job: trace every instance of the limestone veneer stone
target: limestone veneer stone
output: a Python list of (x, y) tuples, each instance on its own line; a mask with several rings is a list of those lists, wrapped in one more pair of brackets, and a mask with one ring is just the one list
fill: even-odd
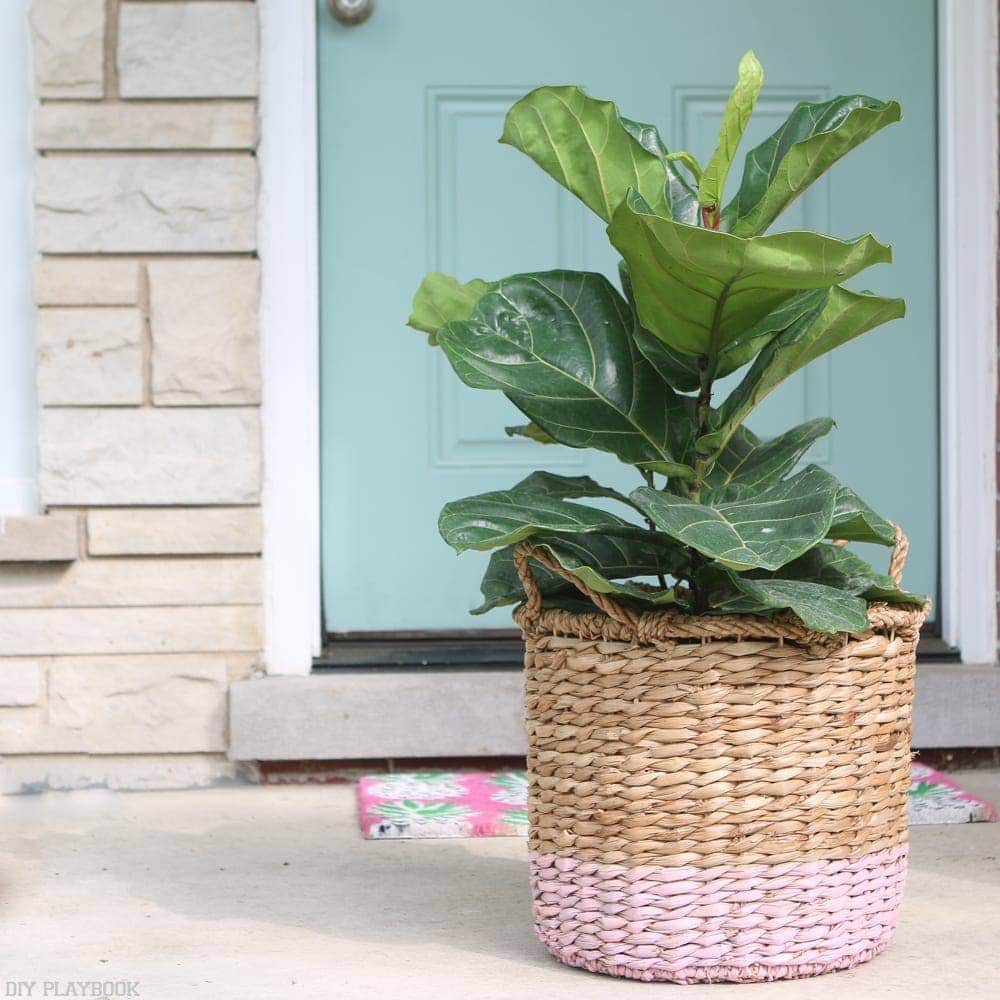
[(255, 249), (257, 173), (253, 157), (247, 154), (191, 155), (66, 155), (39, 158), (35, 171), (35, 247), (43, 253), (116, 253), (247, 252)]
[(261, 648), (261, 614), (259, 606), (239, 606), (72, 608), (27, 608), (7, 609), (0, 617), (0, 656), (59, 656), (92, 654), (239, 652), (255, 652)]
[(148, 508), (144, 509), (92, 509), (86, 514), (88, 552), (94, 556), (158, 554), (252, 554), (261, 552), (261, 513), (259, 508)]
[(247, 3), (198, 1), (185, 3), (169, 2), (122, 3), (119, 15), (117, 61), (120, 93), (127, 98), (156, 97), (252, 97), (258, 93), (258, 38), (256, 5)]
[(79, 520), (75, 514), (50, 514), (46, 515), (0, 515), (0, 563), (55, 562), (65, 562), (75, 560), (79, 553)]
[(35, 96), (41, 98), (99, 98), (104, 94), (103, 80), (105, 17), (106, 0), (33, 0), (30, 7), (29, 20), (33, 38), (33, 59), (35, 82)]
[(39, 703), (41, 695), (41, 672), (38, 662), (34, 660), (2, 659), (0, 663), (0, 706), (30, 706)]
[(42, 502), (51, 505), (99, 505), (242, 504), (257, 503), (260, 491), (259, 411), (254, 408), (43, 409), (40, 417), (39, 484)]
[(138, 305), (140, 264), (133, 260), (114, 260), (59, 258), (46, 257), (36, 262), (34, 274), (35, 303), (40, 306), (109, 306)]
[(143, 150), (204, 149), (251, 150), (257, 145), (256, 111), (252, 102), (173, 103), (153, 102), (87, 104), (67, 103), (45, 103), (36, 109), (34, 120), (34, 146), (40, 150)]
[(259, 263), (251, 259), (153, 261), (148, 264), (152, 344), (152, 397), (156, 405), (228, 405), (260, 402), (259, 344), (258, 339)]
[(88, 559), (66, 564), (35, 563), (6, 566), (0, 574), (0, 609), (22, 607), (86, 607), (259, 604), (262, 599), (262, 571), (260, 558), (254, 557), (182, 558), (123, 557), (112, 559)]
[(43, 308), (38, 311), (36, 322), (38, 400), (43, 405), (125, 405), (142, 403), (143, 393), (142, 317), (138, 308)]
[(219, 751), (225, 749), (226, 694), (227, 678), (226, 663), (219, 657), (153, 657), (72, 658), (55, 661), (49, 669), (48, 690), (48, 721), (53, 727), (79, 734), (82, 751), (99, 753)]

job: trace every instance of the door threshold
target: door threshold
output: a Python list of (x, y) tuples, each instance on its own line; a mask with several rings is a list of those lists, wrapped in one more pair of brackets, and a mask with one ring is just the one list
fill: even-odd
[[(328, 636), (321, 655), (314, 660), (313, 673), (375, 668), (388, 669), (498, 669), (521, 670), (523, 665), (524, 645), (519, 633), (513, 630), (496, 630), (484, 633), (457, 632), (453, 633), (402, 632), (386, 633), (348, 633)], [(917, 662), (959, 662), (959, 651), (943, 641), (933, 625), (924, 628), (917, 650)]]
[(518, 632), (506, 631), (490, 637), (414, 636), (403, 634), (377, 635), (370, 638), (336, 637), (327, 642), (321, 655), (314, 661), (313, 672), (365, 668), (501, 668), (520, 670), (523, 664), (524, 646)]

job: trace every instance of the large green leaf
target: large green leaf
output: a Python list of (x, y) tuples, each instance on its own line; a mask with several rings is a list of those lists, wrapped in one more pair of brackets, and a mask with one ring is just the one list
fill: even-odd
[[(480, 585), (483, 600), (481, 604), (470, 611), (474, 615), (483, 614), (497, 607), (507, 606), (518, 602), (524, 598), (524, 592), (514, 562), (514, 544), (493, 551)], [(532, 572), (543, 598), (559, 594), (579, 595), (577, 590), (559, 575), (535, 561), (532, 565)], [(574, 537), (598, 539), (600, 535), (581, 535)]]
[(715, 461), (705, 480), (711, 496), (717, 499), (734, 499), (740, 495), (749, 495), (772, 484), (790, 472), (812, 444), (832, 429), (834, 422), (831, 418), (816, 418), (797, 426), (777, 437), (763, 441), (744, 426), (739, 427)]
[(727, 582), (729, 586), (709, 592), (709, 600), (714, 611), (733, 613), (761, 613), (789, 609), (809, 628), (828, 633), (847, 632), (862, 632), (869, 629), (866, 600), (839, 589), (812, 581), (776, 578), (753, 579), (730, 572)]
[(661, 531), (732, 569), (743, 570), (755, 568), (777, 569), (796, 558), (825, 536), (831, 523), (839, 485), (835, 479), (817, 466), (810, 466), (798, 474), (748, 498), (709, 506), (680, 496), (642, 486), (630, 495)]
[(850, 243), (809, 232), (791, 232), (750, 239), (686, 225), (653, 214), (633, 191), (615, 212), (608, 236), (628, 265), (641, 324), (677, 351), (708, 357), (711, 364), (727, 345), (803, 290), (830, 288), (872, 264), (891, 261), (891, 250), (868, 235)]
[(640, 351), (666, 383), (680, 392), (690, 392), (699, 388), (700, 375), (694, 357), (675, 350), (640, 325), (637, 321), (633, 331), (633, 338)]
[[(641, 533), (628, 536), (592, 534), (569, 534), (552, 537), (538, 536), (532, 543), (547, 550), (566, 569), (576, 575), (594, 590), (653, 604), (671, 603), (674, 599), (673, 588), (650, 590), (633, 583), (619, 581), (631, 577), (672, 575), (684, 564), (684, 554), (662, 536)], [(524, 593), (514, 565), (512, 545), (493, 552), (481, 585), (484, 601), (473, 613), (480, 614), (499, 606), (512, 604), (523, 599)], [(544, 597), (569, 594), (575, 597), (580, 593), (561, 577), (537, 562), (531, 562), (532, 573)]]
[(693, 434), (691, 410), (684, 398), (675, 394), (641, 353), (631, 337), (632, 315), (628, 305), (602, 275), (556, 271), (543, 274), (513, 276), (498, 283), (495, 289), (482, 297), (468, 320), (450, 323), (438, 330), (438, 341), (460, 378), (471, 387), (500, 390), (543, 431), (559, 442), (574, 447), (591, 447), (613, 453), (623, 461), (679, 478), (691, 478), (694, 470), (679, 458), (689, 450)]
[(700, 179), (698, 197), (699, 205), (710, 213), (717, 223), (717, 214), (720, 208), (727, 175), (757, 100), (763, 81), (763, 70), (755, 54), (750, 50), (741, 59), (736, 83), (728, 99), (722, 116), (716, 148)]
[(513, 105), (507, 113), (500, 142), (521, 150), (607, 222), (630, 188), (639, 191), (654, 210), (669, 213), (665, 189), (665, 171), (662, 158), (631, 133), (645, 127), (631, 122), (627, 128), (613, 103), (592, 98), (575, 86), (545, 86), (532, 91)]
[(753, 360), (764, 348), (780, 334), (807, 315), (815, 317), (821, 312), (827, 300), (828, 289), (819, 289), (796, 293), (783, 304), (734, 338), (722, 351), (718, 359), (716, 378), (722, 378)]
[(686, 155), (676, 153), (671, 156), (663, 142), (656, 127), (622, 117), (621, 122), (624, 128), (646, 149), (660, 158), (663, 164), (666, 180), (666, 198), (670, 216), (677, 221), (693, 225), (699, 225), (699, 211), (697, 193), (673, 162), (675, 157)]
[(514, 543), (537, 534), (610, 532), (628, 535), (643, 530), (618, 517), (602, 510), (526, 491), (508, 490), (486, 493), (450, 502), (441, 511), (438, 526), (443, 539), (459, 553), (471, 549), (486, 550)]
[(828, 537), (850, 541), (866, 542), (891, 546), (895, 541), (895, 530), (892, 524), (879, 515), (852, 490), (847, 487), (842, 487), (838, 492), (833, 518)]
[(533, 423), (523, 425), (505, 426), (505, 432), (508, 437), (522, 437), (543, 444), (555, 444), (559, 443), (553, 437)]
[[(826, 289), (799, 293), (733, 340), (719, 355), (716, 365), (715, 378), (721, 379), (747, 364), (773, 339), (806, 313), (820, 309), (826, 300)], [(638, 347), (669, 385), (681, 392), (692, 392), (700, 388), (700, 371), (697, 357), (674, 349), (644, 328), (637, 317), (633, 335)], [(634, 311), (635, 307), (631, 292), (631, 284), (627, 277), (627, 270), (622, 262), (620, 267), (623, 287)]]
[[(777, 575), (786, 580), (809, 581), (837, 589), (851, 595), (860, 596), (866, 599), (921, 606), (927, 598), (900, 589), (888, 574), (877, 571), (859, 556), (843, 547), (820, 543), (789, 564), (781, 568)], [(747, 576), (757, 579), (765, 579), (764, 575), (755, 571)]]
[(835, 286), (824, 294), (822, 304), (809, 309), (763, 349), (740, 382), (716, 412), (713, 422), (714, 431), (699, 440), (699, 447), (709, 450), (721, 446), (732, 432), (760, 402), (784, 380), (816, 358), (881, 324), (904, 315), (905, 305), (902, 299), (887, 299), (867, 293), (857, 293)]
[(589, 476), (580, 476), (570, 477), (539, 470), (533, 472), (516, 484), (512, 489), (516, 491), (523, 491), (559, 499), (574, 499), (583, 497), (606, 498), (614, 499), (631, 506), (630, 499), (614, 489), (602, 486)]
[(457, 279), (439, 272), (432, 272), (425, 276), (414, 297), (411, 314), (407, 323), (410, 327), (428, 333), (430, 345), (436, 345), (436, 331), (449, 321), (467, 319), (478, 300), (491, 286), (481, 279), (474, 279), (464, 284)]
[(700, 388), (700, 373), (697, 359), (674, 349), (642, 327), (638, 318), (631, 281), (627, 266), (624, 261), (619, 261), (619, 278), (623, 292), (633, 312), (633, 339), (641, 352), (653, 366), (667, 384), (680, 392), (690, 392)]
[(902, 110), (896, 101), (885, 102), (855, 94), (821, 103), (800, 102), (777, 131), (747, 155), (740, 190), (723, 212), (723, 227), (740, 236), (753, 236), (764, 232), (784, 208), (841, 157), (882, 128), (900, 119)]

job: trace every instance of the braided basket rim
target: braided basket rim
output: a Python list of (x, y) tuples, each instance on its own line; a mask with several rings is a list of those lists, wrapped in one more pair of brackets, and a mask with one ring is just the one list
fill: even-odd
[(534, 616), (523, 602), (513, 611), (513, 618), (525, 636), (557, 635), (587, 640), (602, 638), (611, 641), (627, 641), (641, 646), (673, 641), (735, 641), (761, 639), (787, 641), (807, 647), (818, 645), (828, 649), (873, 636), (898, 634), (905, 638), (915, 639), (931, 606), (930, 600), (922, 606), (868, 602), (869, 629), (862, 632), (821, 632), (810, 628), (789, 611), (768, 615), (744, 613), (709, 614), (695, 615), (668, 609), (646, 612), (640, 615), (635, 625), (619, 621), (602, 611), (583, 612), (544, 607)]

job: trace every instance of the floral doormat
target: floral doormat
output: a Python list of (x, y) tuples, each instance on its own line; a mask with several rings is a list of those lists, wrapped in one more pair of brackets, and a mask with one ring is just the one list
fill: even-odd
[(912, 761), (908, 804), (910, 825), (949, 824), (976, 822), (997, 822), (998, 810), (995, 806), (961, 788), (946, 775), (924, 764)]
[[(518, 836), (527, 834), (527, 777), (525, 771), (501, 771), (493, 772), (414, 772), (374, 775), (361, 778), (358, 785), (359, 818), (363, 837), (370, 839), (399, 839), (468, 837)], [(997, 808), (961, 788), (943, 774), (923, 764), (913, 762), (909, 795), (909, 817), (911, 825), (997, 821)]]

